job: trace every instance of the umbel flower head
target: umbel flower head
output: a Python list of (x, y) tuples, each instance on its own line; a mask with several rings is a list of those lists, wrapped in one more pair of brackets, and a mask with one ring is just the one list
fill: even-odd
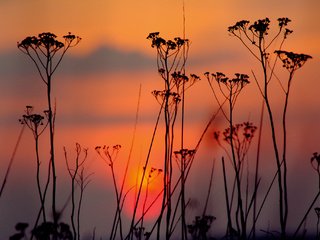
[(255, 33), (260, 37), (265, 36), (263, 35), (268, 35), (268, 33), (270, 22), (269, 18), (264, 18), (266, 19), (260, 19), (254, 22), (249, 28), (249, 30)]
[[(225, 85), (230, 88), (237, 85), (238, 86), (241, 88), (242, 88), (249, 83), (250, 83), (249, 78), (250, 77), (246, 74), (235, 73), (235, 77), (233, 78), (228, 78), (224, 73), (218, 72), (214, 74), (214, 72), (212, 75), (216, 80), (219, 84), (221, 83)], [(207, 74), (209, 73), (204, 73)]]
[[(267, 36), (269, 31), (270, 25), (270, 19), (268, 18), (263, 18), (265, 19), (260, 19), (256, 21), (252, 24), (247, 20), (243, 20), (236, 22), (236, 24), (232, 26), (228, 27), (228, 32), (237, 37), (241, 39), (245, 39), (244, 38), (248, 39), (251, 43), (256, 45), (256, 40), (258, 39), (262, 39), (266, 36)], [(283, 18), (279, 18), (277, 19), (279, 28), (279, 34), (283, 29), (284, 33), (284, 38), (286, 38), (292, 31), (286, 28), (285, 27), (292, 21), (288, 18), (284, 17)]]
[(30, 49), (35, 50), (38, 48), (43, 48), (48, 49), (50, 54), (51, 53), (55, 52), (62, 48), (67, 47), (72, 47), (76, 45), (80, 42), (81, 38), (70, 33), (70, 31), (67, 35), (63, 36), (64, 40), (65, 40), (64, 43), (58, 40), (56, 35), (50, 32), (44, 32), (39, 34), (37, 35), (39, 36), (29, 36), (17, 44), (19, 49), (26, 53), (28, 53)]
[(159, 36), (159, 32), (152, 32), (154, 33), (150, 33), (147, 37), (148, 40), (149, 38), (152, 42), (151, 46), (154, 48), (154, 47), (159, 48), (166, 48), (169, 50), (176, 50), (176, 49), (181, 47), (188, 42), (188, 39), (183, 39), (179, 37), (174, 38), (174, 40), (166, 40), (160, 37)]
[[(64, 41), (62, 42), (58, 40), (56, 35), (50, 32), (39, 33), (38, 36), (29, 36), (17, 43), (18, 49), (29, 57), (30, 57), (33, 62), (36, 66), (42, 80), (46, 85), (50, 85), (51, 81), (51, 77), (56, 70), (68, 49), (75, 46), (80, 42), (81, 38), (72, 34), (69, 32), (67, 35), (63, 36)], [(60, 54), (57, 53), (60, 52)]]
[[(21, 124), (25, 124), (33, 133), (35, 137), (39, 137), (43, 132), (47, 126), (48, 125), (48, 121), (44, 122), (45, 117), (39, 114), (36, 114), (32, 113), (33, 109), (33, 107), (31, 106), (26, 106), (26, 111), (25, 109), (26, 114), (23, 115), (21, 119), (19, 119), (19, 121)], [(46, 111), (44, 111), (45, 113), (46, 115)], [(46, 117), (48, 117), (47, 114)]]
[(305, 54), (299, 54), (282, 50), (277, 50), (275, 52), (279, 58), (280, 58), (283, 63), (283, 67), (285, 67), (288, 71), (292, 72), (302, 67), (308, 59), (312, 59), (313, 58), (309, 55)]

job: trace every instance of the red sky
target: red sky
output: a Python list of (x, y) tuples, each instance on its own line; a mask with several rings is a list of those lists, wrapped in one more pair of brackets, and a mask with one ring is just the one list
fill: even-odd
[[(130, 147), (140, 84), (142, 88), (138, 129), (134, 152), (134, 169), (139, 161), (144, 159), (159, 106), (150, 92), (163, 86), (157, 73), (155, 53), (146, 37), (151, 32), (159, 31), (164, 38), (182, 37), (183, 21), (182, 1), (170, 0), (110, 1), (58, 0), (44, 3), (39, 0), (1, 0), (0, 5), (0, 28), (2, 32), (0, 43), (0, 176), (2, 177), (19, 132), (20, 126), (17, 121), (23, 113), (25, 105), (32, 105), (40, 111), (45, 108), (45, 95), (44, 86), (31, 62), (17, 49), (16, 44), (27, 36), (49, 31), (54, 33), (60, 37), (70, 31), (82, 37), (80, 44), (69, 51), (54, 79), (53, 93), (57, 100), (57, 152), (62, 156), (62, 146), (74, 149), (74, 143), (78, 142), (90, 149), (90, 171), (95, 172), (92, 182), (89, 186), (83, 213), (84, 217), (83, 231), (88, 232), (97, 226), (97, 234), (102, 235), (108, 233), (108, 217), (114, 213), (112, 207), (114, 202), (109, 169), (99, 159), (93, 150), (96, 145), (109, 145), (120, 144), (124, 146), (120, 156), (125, 162)], [(259, 69), (259, 65), (239, 42), (228, 34), (227, 28), (239, 20), (246, 19), (252, 21), (268, 16), (275, 27), (277, 17), (288, 17), (293, 20), (290, 26), (294, 31), (283, 49), (308, 54), (313, 57), (296, 75), (289, 107), (289, 148), (292, 157), (290, 179), (306, 178), (307, 183), (314, 180), (312, 171), (308, 162), (312, 152), (319, 151), (319, 111), (320, 101), (318, 95), (319, 84), (318, 73), (320, 66), (320, 33), (318, 29), (320, 2), (316, 0), (301, 1), (294, 0), (289, 3), (285, 1), (229, 0), (185, 0), (186, 37), (192, 40), (187, 67), (188, 72), (200, 75), (204, 80), (203, 73), (207, 71), (222, 71), (230, 76), (236, 72), (250, 73)], [(6, 238), (12, 232), (17, 221), (29, 221), (34, 212), (30, 209), (37, 204), (34, 169), (32, 137), (30, 132), (26, 131), (15, 161), (4, 196), (0, 201), (0, 215), (5, 217), (0, 220), (1, 237)], [(206, 81), (201, 81), (189, 91), (187, 98), (187, 143), (190, 148), (194, 146), (216, 106), (212, 94)], [(239, 99), (236, 116), (239, 121), (251, 120), (257, 123), (261, 99), (254, 81)], [(199, 179), (199, 173), (207, 170), (207, 162), (221, 157), (221, 153), (216, 152), (213, 143), (208, 140), (202, 145), (202, 151), (193, 173), (193, 178), (198, 180), (190, 183), (189, 193), (191, 198), (198, 196), (198, 185), (207, 184), (207, 179)], [(225, 206), (218, 200), (221, 165), (217, 164), (215, 204), (212, 208), (213, 214), (222, 214), (214, 211)], [(162, 149), (159, 145), (155, 150), (155, 167), (162, 168), (160, 153)], [(280, 100), (279, 85), (275, 84), (274, 103), (277, 107)], [(59, 179), (63, 182), (66, 176), (64, 161), (61, 161), (59, 170), (61, 175)], [(291, 192), (304, 191), (304, 184), (298, 180)], [(270, 163), (265, 159), (265, 167), (269, 172), (274, 170), (273, 158)], [(313, 193), (311, 190), (304, 193), (310, 200)], [(220, 122), (216, 128), (225, 127), (224, 123)], [(279, 76), (286, 76), (283, 72), (279, 67)], [(119, 172), (123, 171), (123, 165), (119, 163)], [(268, 132), (264, 144), (268, 146)], [(20, 201), (22, 197), (28, 198), (24, 203)], [(224, 221), (216, 226), (224, 226)], [(25, 194), (23, 189), (30, 189)]]

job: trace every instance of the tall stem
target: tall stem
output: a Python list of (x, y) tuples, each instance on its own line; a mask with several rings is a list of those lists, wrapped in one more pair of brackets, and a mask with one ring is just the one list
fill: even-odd
[[(257, 149), (256, 164), (255, 171), (254, 188), (257, 193), (258, 184), (259, 172), (260, 153), (261, 141), (262, 137), (262, 133), (264, 114), (264, 112), (265, 104), (263, 100), (262, 105), (260, 117), (258, 142)], [(257, 214), (256, 210), (257, 206), (257, 198), (255, 195), (254, 199), (253, 208), (253, 225), (252, 227), (253, 239), (255, 239), (256, 227), (256, 218)]]
[(290, 91), (291, 83), (293, 77), (294, 71), (290, 71), (289, 79), (288, 82), (288, 86), (287, 91), (285, 95), (285, 102), (283, 112), (283, 117), (282, 121), (283, 127), (283, 160), (282, 158), (283, 166), (283, 177), (284, 197), (284, 219), (285, 223), (287, 221), (288, 213), (288, 208), (287, 179), (287, 161), (286, 157), (287, 147), (287, 136), (286, 119), (288, 104)]
[(283, 191), (282, 172), (281, 165), (276, 137), (273, 114), (269, 100), (268, 91), (268, 84), (267, 65), (267, 61), (265, 53), (262, 47), (262, 38), (259, 38), (259, 43), (260, 59), (263, 71), (264, 79), (264, 98), (266, 105), (269, 117), (270, 124), (272, 137), (273, 147), (275, 155), (278, 173), (278, 181), (279, 199), (279, 203), (280, 209), (279, 209), (281, 232), (281, 238), (284, 239), (286, 235), (286, 221), (284, 217), (284, 203), (283, 196), (284, 192)]
[(225, 202), (226, 200), (227, 214), (228, 219), (227, 228), (227, 234), (228, 232), (231, 236), (231, 240), (233, 235), (233, 230), (232, 223), (230, 207), (229, 200), (227, 184), (227, 180), (226, 173), (224, 157), (222, 157), (223, 176), (224, 182), (225, 200), (226, 198)]
[(237, 200), (238, 208), (240, 212), (241, 230), (241, 239), (245, 239), (246, 237), (246, 225), (244, 216), (241, 189), (240, 170), (240, 160), (237, 164), (236, 158), (233, 140), (233, 118), (232, 91), (232, 87), (230, 90), (229, 103), (229, 107), (230, 113), (229, 117), (230, 131), (230, 145), (232, 153), (232, 158), (235, 171), (236, 182), (238, 195)]
[[(46, 221), (46, 217), (44, 204), (45, 198), (44, 200), (44, 195), (42, 193), (40, 182), (40, 165), (39, 148), (39, 137), (37, 132), (35, 132), (35, 145), (36, 151), (37, 169), (37, 174), (36, 172), (37, 178), (37, 186), (40, 200), (41, 204), (41, 208), (40, 213), (42, 210), (43, 220), (45, 223)], [(34, 130), (37, 131), (37, 129)]]
[[(56, 169), (55, 164), (54, 143), (54, 121), (53, 117), (54, 117), (52, 109), (51, 94), (51, 75), (47, 73), (47, 90), (48, 110), (49, 129), (50, 145), (50, 153), (51, 157), (50, 160), (52, 169), (52, 212), (53, 216), (54, 224), (57, 224), (58, 220), (58, 215), (56, 211)], [(50, 61), (49, 58), (48, 61)]]

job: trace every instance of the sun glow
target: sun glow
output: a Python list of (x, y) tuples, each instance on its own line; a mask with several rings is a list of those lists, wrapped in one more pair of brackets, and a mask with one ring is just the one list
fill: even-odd
[[(128, 216), (132, 216), (136, 207), (136, 220), (140, 221), (142, 218), (147, 220), (152, 219), (159, 214), (161, 206), (161, 197), (163, 192), (162, 185), (162, 169), (153, 168), (153, 167), (148, 168), (144, 171), (142, 167), (136, 172), (133, 171), (129, 173), (128, 181), (127, 186), (128, 184), (127, 198), (125, 202), (125, 210)], [(140, 199), (136, 205), (138, 197)], [(140, 193), (138, 192), (141, 188)]]

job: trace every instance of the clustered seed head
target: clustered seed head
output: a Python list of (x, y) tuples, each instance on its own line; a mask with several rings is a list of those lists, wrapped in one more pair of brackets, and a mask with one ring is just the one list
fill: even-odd
[[(225, 141), (229, 143), (230, 143), (231, 137), (235, 140), (240, 140), (240, 135), (242, 130), (242, 136), (243, 136), (242, 140), (249, 142), (252, 140), (257, 129), (257, 127), (251, 122), (242, 122), (244, 123), (233, 125), (232, 128), (232, 137), (231, 135), (231, 131), (230, 127), (226, 128), (223, 133), (224, 138), (222, 139)], [(215, 140), (219, 140), (220, 134), (219, 130), (218, 132), (214, 132), (214, 138)]]
[(254, 136), (254, 134), (257, 129), (257, 127), (252, 124), (254, 123), (250, 122), (245, 122), (239, 126), (243, 127), (243, 135), (246, 140), (251, 141)]
[(154, 48), (154, 47), (159, 48), (163, 47), (167, 47), (168, 50), (174, 50), (181, 47), (189, 41), (188, 39), (183, 39), (179, 37), (174, 38), (174, 40), (166, 40), (160, 37), (159, 36), (159, 32), (152, 32), (154, 33), (150, 33), (147, 37), (148, 40), (149, 38), (152, 42), (151, 46)]
[(289, 18), (285, 17), (281, 18), (279, 18), (277, 19), (279, 24), (280, 29), (281, 28), (287, 26), (290, 21), (291, 23), (291, 20)]
[[(235, 73), (235, 75), (236, 77), (231, 79), (225, 76), (226, 75), (220, 72), (216, 72), (218, 73), (213, 74), (215, 73), (210, 74), (216, 79), (216, 81), (219, 83), (221, 83), (228, 86), (238, 85), (242, 87), (243, 87), (249, 83), (250, 83), (249, 78), (250, 77), (246, 74)], [(207, 76), (209, 76), (209, 73), (207, 72), (204, 74)]]
[[(226, 84), (228, 82), (229, 78), (224, 75), (226, 74), (219, 72), (214, 73), (216, 74), (212, 73), (211, 75), (215, 78), (218, 83), (222, 83)], [(207, 75), (210, 73), (206, 72), (205, 75)]]
[(118, 145), (114, 145), (113, 148), (115, 150), (119, 151), (121, 149), (121, 145), (117, 144)]
[[(33, 109), (33, 107), (28, 105), (29, 106), (26, 106), (25, 114), (23, 114), (21, 119), (17, 120), (23, 125), (25, 124), (33, 133), (35, 137), (39, 137), (43, 132), (47, 126), (48, 121), (45, 125), (44, 122), (45, 117), (40, 114), (34, 114), (32, 113)], [(46, 114), (46, 118), (48, 119), (48, 117)], [(44, 126), (40, 128), (40, 126)]]
[(27, 37), (19, 43), (18, 42), (18, 47), (21, 48), (28, 50), (30, 47), (35, 48), (40, 47), (38, 46), (43, 46), (48, 49), (52, 48), (57, 49), (64, 47), (64, 44), (56, 39), (57, 36), (54, 34), (49, 32), (39, 33), (38, 37), (35, 36)]
[(263, 37), (264, 35), (268, 35), (268, 33), (270, 22), (269, 18), (264, 18), (266, 19), (260, 19), (254, 22), (249, 28), (249, 30), (256, 33), (259, 37)]
[(251, 82), (247, 79), (249, 79), (249, 76), (246, 74), (235, 73), (236, 78), (234, 78), (231, 80), (229, 81), (236, 83), (240, 83), (240, 85), (244, 85), (243, 86)]
[(173, 79), (174, 84), (178, 87), (183, 83), (189, 82), (187, 81), (189, 80), (188, 76), (187, 76), (179, 71), (175, 72), (174, 71), (171, 75)]
[(180, 155), (182, 158), (191, 157), (189, 158), (193, 157), (196, 152), (196, 150), (194, 149), (191, 150), (187, 149), (182, 149), (178, 151), (174, 151), (175, 156), (178, 158)]
[(32, 114), (30, 115), (23, 115), (23, 119), (19, 119), (19, 120), (23, 125), (26, 122), (31, 122), (35, 125), (40, 126), (38, 125), (43, 125), (43, 121), (44, 117), (38, 114)]
[(235, 25), (228, 27), (228, 31), (233, 34), (234, 34), (234, 32), (239, 30), (246, 31), (247, 27), (249, 23), (249, 21), (245, 20), (240, 20), (242, 21), (238, 21)]
[(289, 29), (286, 28), (284, 34), (284, 38), (286, 39), (288, 35), (290, 35), (293, 31)]
[(302, 67), (308, 59), (312, 59), (313, 58), (309, 55), (303, 54), (299, 54), (282, 50), (277, 50), (275, 52), (281, 60), (283, 63), (283, 67), (284, 67), (290, 71), (294, 71)]
[(21, 43), (18, 43), (18, 48), (22, 48), (28, 50), (29, 48), (29, 47), (33, 46), (37, 47), (38, 46), (38, 42), (39, 42), (38, 38), (34, 36), (30, 37), (31, 36), (27, 37), (23, 40), (22, 39)]
[[(261, 37), (268, 34), (268, 33), (270, 22), (269, 18), (264, 18), (266, 19), (260, 19), (256, 21), (248, 27), (248, 26), (250, 22), (247, 20), (243, 20), (236, 22), (236, 24), (232, 26), (228, 27), (228, 31), (233, 34), (236, 35), (235, 31), (241, 31), (246, 32), (247, 30), (248, 29), (256, 34)], [(278, 20), (279, 22), (279, 26), (282, 27), (287, 25), (290, 20), (287, 18), (279, 18)]]
[(65, 38), (65, 43), (61, 42), (56, 39), (57, 37), (56, 35), (50, 32), (46, 32), (42, 33), (39, 33), (37, 37), (35, 36), (29, 36), (27, 37), (19, 43), (18, 44), (18, 48), (23, 49), (27, 51), (30, 49), (28, 48), (36, 49), (41, 46), (47, 49), (57, 51), (62, 48), (66, 46), (71, 46), (71, 45), (75, 39), (77, 41), (72, 45), (74, 46), (80, 42), (81, 38), (79, 37), (74, 35), (69, 32), (67, 35), (63, 36), (64, 40)]
[(44, 33), (42, 33), (38, 35), (39, 43), (42, 44), (48, 48), (48, 49), (52, 47), (55, 48), (60, 48), (64, 47), (64, 44), (56, 39), (57, 36), (55, 34), (48, 32)]
[[(105, 145), (101, 146), (97, 146), (96, 145), (95, 150), (105, 162), (109, 161), (109, 166), (111, 166), (115, 160), (114, 157), (116, 157), (121, 148), (121, 145), (117, 144), (112, 147), (112, 151), (110, 151), (110, 147)], [(104, 158), (107, 157), (107, 159)]]
[(155, 173), (156, 175), (157, 176), (163, 172), (163, 170), (159, 168), (151, 167), (150, 171), (149, 172), (148, 178), (152, 178), (154, 175)]
[(214, 139), (217, 141), (219, 141), (220, 135), (220, 131), (215, 131), (213, 134)]
[(158, 90), (154, 90), (153, 92), (152, 90), (152, 95), (155, 97), (160, 104), (164, 101), (165, 98), (171, 99), (170, 103), (171, 102), (176, 104), (179, 103), (181, 100), (181, 98), (179, 94), (178, 93), (167, 90), (161, 90), (163, 91)]
[[(260, 19), (254, 22), (253, 24), (249, 25), (250, 22), (246, 20), (238, 21), (235, 25), (228, 27), (228, 32), (242, 40), (246, 39), (256, 46), (258, 46), (256, 43), (256, 39), (257, 37), (260, 41), (261, 40), (268, 34), (270, 23), (270, 19), (268, 18), (264, 18), (266, 19)], [(285, 27), (292, 21), (288, 18), (282, 17), (284, 18), (279, 18), (277, 19), (279, 28), (279, 34), (282, 30), (284, 34), (284, 39), (286, 39), (288, 35), (292, 33), (293, 31), (286, 28)], [(243, 35), (241, 34), (244, 33)]]
[(44, 117), (42, 115), (38, 114), (32, 114), (33, 108), (34, 107), (29, 105), (27, 106), (25, 112), (27, 113), (23, 115), (21, 119), (19, 119), (19, 122), (22, 124), (26, 124), (30, 127), (32, 126), (37, 127), (44, 124), (43, 123)]
[(174, 153), (175, 159), (177, 163), (180, 168), (180, 169), (184, 171), (189, 164), (190, 164), (196, 153), (196, 149), (181, 149), (178, 151), (174, 151)]
[(82, 38), (73, 34), (72, 35), (70, 31), (68, 34), (63, 36), (63, 37), (65, 40), (67, 44), (67, 45), (71, 45), (74, 40), (75, 40), (77, 41), (73, 44), (76, 45), (80, 42)]

